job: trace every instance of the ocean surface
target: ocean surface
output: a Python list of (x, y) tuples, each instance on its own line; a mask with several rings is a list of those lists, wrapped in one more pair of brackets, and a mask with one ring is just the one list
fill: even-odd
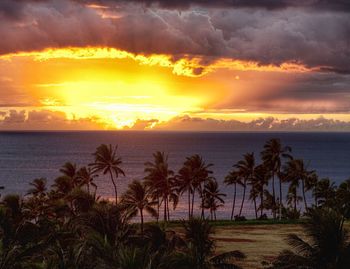
[[(265, 141), (272, 138), (280, 138), (283, 144), (292, 146), (294, 158), (303, 158), (311, 169), (316, 170), (321, 177), (328, 177), (338, 183), (350, 177), (350, 133), (195, 133), (173, 132), (117, 132), (6, 132), (0, 133), (0, 185), (6, 186), (2, 193), (19, 193), (24, 195), (29, 187), (29, 182), (36, 178), (46, 177), (50, 185), (59, 174), (59, 168), (67, 161), (74, 162), (80, 165), (87, 165), (93, 161), (92, 153), (101, 143), (118, 145), (118, 154), (122, 157), (123, 163), (122, 167), (127, 175), (118, 179), (119, 193), (123, 192), (133, 179), (142, 179), (144, 175), (144, 163), (153, 160), (152, 155), (155, 151), (163, 151), (169, 155), (170, 166), (175, 172), (179, 169), (187, 156), (194, 154), (200, 154), (207, 163), (214, 163), (213, 170), (223, 192), (227, 194), (225, 206), (218, 211), (218, 218), (229, 218), (232, 200), (232, 188), (225, 186), (222, 182), (234, 163), (241, 159), (243, 154), (254, 151), (258, 160)], [(95, 180), (98, 186), (98, 194), (106, 198), (113, 197), (112, 187), (108, 177), (100, 177)], [(186, 217), (186, 198), (183, 197), (176, 211), (171, 213), (171, 218), (181, 218)], [(244, 215), (253, 217), (253, 205), (248, 202), (244, 208)]]

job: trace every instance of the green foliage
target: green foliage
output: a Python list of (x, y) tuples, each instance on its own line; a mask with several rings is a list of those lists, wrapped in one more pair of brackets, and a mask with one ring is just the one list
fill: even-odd
[[(231, 220), (216, 220), (216, 210), (224, 204), (225, 193), (220, 190), (220, 185), (209, 168), (213, 165), (207, 163), (198, 155), (187, 157), (177, 175), (169, 167), (167, 154), (156, 152), (153, 156), (154, 161), (145, 163), (145, 178), (140, 181), (135, 179), (118, 201), (117, 178), (125, 172), (121, 169), (122, 161), (117, 155), (117, 148), (110, 145), (100, 145), (93, 154), (95, 161), (87, 166), (79, 167), (75, 164), (68, 162), (61, 167), (60, 174), (51, 187), (47, 186), (47, 180), (43, 178), (34, 179), (27, 193), (23, 198), (18, 195), (7, 195), (2, 198), (0, 205), (0, 269), (134, 269), (174, 269), (239, 268), (236, 262), (246, 257), (238, 250), (215, 255), (215, 242), (212, 237), (214, 226), (237, 225), (250, 225), (284, 223), (305, 223), (305, 219), (298, 220), (302, 212), (298, 206), (302, 200), (308, 217), (304, 228), (309, 240), (305, 240), (297, 235), (289, 235), (288, 241), (294, 251), (283, 251), (271, 268), (349, 268), (350, 247), (347, 232), (343, 227), (344, 219), (350, 217), (350, 180), (345, 181), (338, 187), (328, 179), (319, 179), (314, 171), (310, 171), (302, 160), (290, 158), (290, 147), (282, 147), (280, 141), (273, 139), (266, 143), (261, 155), (263, 163), (257, 165), (254, 153), (245, 154), (242, 160), (238, 161), (225, 179), (225, 184), (234, 186), (234, 196), (231, 215)], [(113, 185), (116, 199), (115, 203), (103, 200), (96, 196), (97, 188), (96, 177), (108, 175)], [(188, 221), (170, 221), (170, 210), (175, 210), (181, 195), (185, 195), (188, 206)], [(238, 221), (246, 218), (242, 214), (246, 192), (249, 191), (249, 200), (254, 203), (256, 220)], [(279, 179), (279, 185), (288, 184), (287, 207), (282, 195), (276, 197), (274, 186), (275, 177)], [(243, 188), (244, 194), (235, 223), (233, 221), (237, 188)], [(198, 207), (201, 212), (200, 218), (193, 218), (196, 196), (200, 201)], [(315, 200), (314, 206), (308, 206), (306, 200), (306, 192), (312, 192)], [(157, 224), (143, 221), (146, 215), (157, 219)], [(268, 212), (275, 216), (279, 215), (280, 221), (266, 219)], [(164, 209), (164, 223), (158, 223), (160, 209)], [(172, 231), (172, 227), (182, 227), (183, 234)], [(140, 225), (130, 222), (135, 217), (140, 217)], [(209, 214), (211, 221), (205, 219)]]

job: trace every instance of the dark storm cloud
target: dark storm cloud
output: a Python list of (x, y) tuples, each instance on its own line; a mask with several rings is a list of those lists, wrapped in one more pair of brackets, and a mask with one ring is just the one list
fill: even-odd
[[(327, 1), (323, 0), (289, 1), (244, 0), (234, 1), (123, 1), (103, 0), (97, 1), (79, 0), (0, 0), (0, 34), (2, 38), (0, 45), (0, 54), (22, 51), (40, 50), (49, 47), (82, 46), (110, 46), (136, 53), (166, 53), (178, 58), (185, 54), (203, 56), (203, 62), (211, 62), (223, 57), (257, 62), (262, 65), (272, 64), (279, 65), (285, 62), (299, 63), (311, 68), (317, 68), (322, 71), (344, 74), (350, 73), (350, 17), (348, 13), (350, 1)], [(176, 10), (156, 8), (152, 3), (164, 6), (189, 6), (180, 13)], [(102, 9), (87, 7), (92, 3), (104, 5)], [(189, 7), (193, 4), (201, 4), (204, 8)], [(197, 74), (204, 71), (198, 68)], [(252, 7), (248, 9), (240, 7)]]
[[(244, 8), (256, 8), (277, 9), (281, 9), (291, 7), (298, 7), (320, 9), (329, 10), (346, 11), (350, 11), (350, 2), (346, 0), (131, 0), (131, 2), (142, 3), (148, 5), (154, 4), (166, 8), (178, 8), (185, 9), (189, 8), (193, 5), (197, 5), (207, 7), (219, 8), (223, 7)], [(122, 2), (119, 0), (114, 0), (116, 2)], [(109, 0), (112, 2), (113, 0)]]

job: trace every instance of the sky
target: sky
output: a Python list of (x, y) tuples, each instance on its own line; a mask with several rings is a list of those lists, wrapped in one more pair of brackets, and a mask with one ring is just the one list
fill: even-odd
[(166, 130), (189, 131), (350, 131), (350, 1), (343, 0), (167, 0), (0, 0), (0, 130)]

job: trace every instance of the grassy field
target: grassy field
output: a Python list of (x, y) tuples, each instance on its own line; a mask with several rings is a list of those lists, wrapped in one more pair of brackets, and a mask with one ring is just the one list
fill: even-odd
[[(239, 264), (244, 268), (251, 269), (257, 269), (264, 268), (262, 264), (263, 261), (270, 261), (275, 257), (284, 249), (290, 249), (285, 240), (287, 234), (294, 233), (306, 239), (303, 232), (302, 223), (304, 221), (294, 222), (288, 222), (276, 224), (270, 221), (266, 222), (259, 222), (249, 221), (246, 223), (234, 223), (230, 225), (226, 223), (218, 223), (215, 228), (215, 233), (213, 237), (216, 241), (216, 251), (218, 254), (229, 251), (235, 250), (239, 250), (243, 252), (247, 255), (247, 259)], [(349, 231), (350, 227), (350, 222), (346, 222), (345, 226)]]
[[(245, 222), (236, 222), (220, 220), (216, 222), (212, 222), (214, 229), (214, 233), (212, 237), (216, 243), (216, 253), (219, 254), (229, 251), (238, 250), (244, 252), (247, 257), (244, 261), (237, 263), (246, 269), (260, 269), (264, 268), (262, 262), (265, 261), (272, 261), (283, 249), (289, 249), (289, 247), (285, 240), (288, 234), (294, 233), (305, 239), (302, 226), (303, 220), (295, 221), (282, 221), (278, 222), (272, 220), (262, 221), (249, 220)], [(172, 222), (167, 226), (181, 233), (180, 222)], [(348, 221), (345, 225), (349, 230), (350, 224)]]
[(215, 231), (215, 235), (212, 237), (216, 240), (217, 252), (218, 254), (229, 251), (235, 250), (239, 250), (243, 252), (247, 255), (247, 259), (240, 264), (245, 268), (254, 269), (263, 268), (262, 262), (271, 260), (278, 255), (281, 250), (289, 248), (284, 239), (288, 233), (295, 233), (299, 235), (303, 235), (301, 224), (259, 224), (253, 225), (249, 224), (247, 225), (216, 226)]

